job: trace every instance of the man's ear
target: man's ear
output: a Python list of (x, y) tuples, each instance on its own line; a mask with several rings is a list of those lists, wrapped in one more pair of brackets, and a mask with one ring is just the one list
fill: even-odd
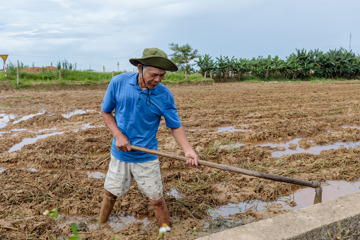
[(139, 73), (142, 71), (142, 66), (143, 68), (142, 64), (139, 63), (137, 66)]

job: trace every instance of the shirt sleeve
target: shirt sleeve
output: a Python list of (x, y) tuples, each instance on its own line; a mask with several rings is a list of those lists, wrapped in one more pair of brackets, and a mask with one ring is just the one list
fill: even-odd
[(114, 80), (112, 80), (109, 85), (106, 92), (102, 102), (101, 107), (102, 111), (106, 113), (111, 113), (114, 109), (116, 106), (115, 89), (115, 85), (116, 85)]
[(166, 125), (168, 128), (173, 129), (179, 128), (181, 126), (181, 122), (178, 113), (173, 96), (170, 92), (168, 99), (165, 109), (163, 114), (165, 119)]

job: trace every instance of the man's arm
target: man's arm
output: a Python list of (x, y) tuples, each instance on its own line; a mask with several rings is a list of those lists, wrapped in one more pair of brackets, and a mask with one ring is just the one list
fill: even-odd
[(121, 132), (117, 126), (114, 116), (110, 113), (107, 113), (101, 110), (101, 115), (105, 123), (115, 138), (116, 142), (116, 146), (119, 151), (130, 151), (131, 149), (130, 143), (127, 137)]
[(190, 144), (188, 140), (184, 129), (183, 126), (178, 127), (180, 128), (172, 129), (172, 132), (175, 139), (179, 144), (183, 150), (185, 154), (185, 157), (190, 158), (191, 158), (191, 160), (187, 160), (187, 164), (194, 167), (199, 167), (198, 160), (199, 159), (196, 153)]

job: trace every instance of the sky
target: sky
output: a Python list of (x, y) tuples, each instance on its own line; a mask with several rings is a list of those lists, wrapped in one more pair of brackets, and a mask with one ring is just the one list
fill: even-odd
[(117, 71), (133, 71), (134, 67), (128, 62), (129, 58), (141, 57), (144, 48), (158, 47), (170, 55), (169, 43), (188, 44), (201, 55), (208, 54), (214, 59), (221, 56), (240, 58), (251, 58), (260, 56), (277, 55), (284, 60), (298, 49), (327, 51), (341, 48), (350, 49), (358, 55), (360, 51), (360, 1), (356, 0), (223, 0), (108, 0), (97, 1), (90, 0), (0, 0), (0, 54), (9, 54), (6, 64), (20, 62), (29, 66), (43, 67), (65, 61), (75, 64), (79, 70), (91, 69), (95, 71)]

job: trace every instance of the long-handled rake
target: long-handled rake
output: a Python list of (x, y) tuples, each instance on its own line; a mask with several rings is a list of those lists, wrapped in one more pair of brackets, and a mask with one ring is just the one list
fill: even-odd
[[(202, 165), (223, 170), (228, 171), (239, 173), (246, 175), (267, 179), (275, 181), (284, 182), (304, 186), (315, 188), (315, 193), (314, 204), (322, 202), (322, 192), (321, 183), (318, 181), (310, 181), (292, 178), (260, 172), (248, 170), (226, 165), (202, 160), (199, 160), (198, 163)], [(188, 158), (170, 153), (166, 152), (159, 151), (131, 145), (131, 149), (134, 150), (152, 154), (171, 158), (179, 160), (186, 161), (190, 159)]]

